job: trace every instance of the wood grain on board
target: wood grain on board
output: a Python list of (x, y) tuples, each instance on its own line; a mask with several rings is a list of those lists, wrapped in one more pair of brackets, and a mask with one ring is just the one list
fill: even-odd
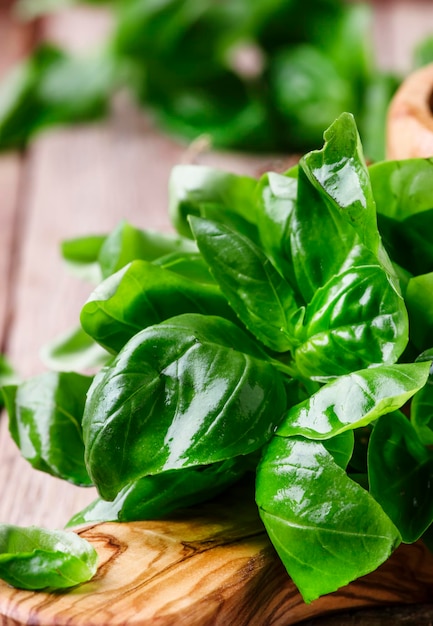
[[(114, 106), (108, 122), (68, 129), (53, 129), (42, 134), (22, 158), (14, 153), (0, 157), (0, 341), (23, 377), (45, 371), (38, 354), (44, 343), (77, 323), (79, 310), (90, 292), (90, 286), (67, 273), (60, 260), (59, 246), (62, 239), (92, 232), (108, 232), (123, 218), (143, 228), (170, 229), (167, 212), (167, 181), (173, 165), (191, 158), (191, 149), (156, 131), (149, 116), (137, 111), (122, 97)], [(0, 587), (0, 596), (7, 598), (6, 624), (25, 624), (30, 610), (37, 623), (50, 624), (50, 610), (55, 611), (57, 625), (66, 623), (69, 601), (79, 608), (69, 625), (99, 624), (96, 611), (110, 610), (110, 623), (123, 623), (123, 604), (138, 590), (139, 597), (129, 624), (215, 624), (288, 625), (322, 612), (364, 605), (415, 602), (424, 603), (433, 599), (432, 564), (420, 546), (399, 549), (394, 558), (376, 573), (355, 583), (352, 587), (320, 600), (321, 605), (303, 605), (256, 521), (253, 536), (236, 518), (237, 538), (232, 545), (223, 545), (214, 539), (228, 521), (220, 510), (201, 529), (211, 534), (197, 539), (198, 528), (180, 520), (166, 526), (162, 521), (123, 527), (118, 536), (109, 525), (97, 526), (85, 531), (101, 551), (104, 577), (69, 593), (46, 597)], [(0, 521), (25, 525), (36, 524), (51, 528), (64, 526), (69, 517), (95, 497), (94, 489), (83, 490), (31, 469), (19, 454), (9, 436), (6, 419), (0, 419)], [(428, 0), (376, 0), (374, 37), (378, 60), (383, 67), (407, 71), (413, 44), (433, 26), (433, 4)], [(72, 9), (48, 19), (40, 30), (45, 36), (74, 50), (96, 44), (110, 25), (106, 15), (93, 9)], [(0, 74), (29, 47), (29, 28), (12, 23), (4, 2), (0, 4)], [(278, 165), (271, 157), (245, 157), (231, 153), (202, 154), (199, 161), (241, 173), (253, 174)], [(152, 558), (164, 560), (163, 578), (138, 580), (134, 568), (113, 602), (112, 597), (118, 587), (118, 567), (146, 562)], [(164, 593), (171, 576), (175, 582), (172, 604), (168, 603)], [(197, 578), (197, 566), (208, 557), (204, 582)], [(254, 584), (242, 587), (247, 572)], [(145, 549), (137, 560), (138, 540)], [(245, 600), (242, 615), (239, 606), (239, 597)]]

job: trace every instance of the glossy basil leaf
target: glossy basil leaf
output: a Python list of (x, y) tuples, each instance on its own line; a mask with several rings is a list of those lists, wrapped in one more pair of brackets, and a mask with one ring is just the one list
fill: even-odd
[(125, 346), (111, 364), (97, 375), (89, 391), (83, 422), (87, 466), (102, 498), (112, 500), (125, 485), (144, 476), (170, 470), (210, 464), (257, 450), (269, 439), (281, 419), (286, 406), (284, 378), (252, 340), (240, 328), (219, 317), (185, 314), (150, 327), (134, 336)]
[(98, 260), (100, 250), (106, 238), (106, 235), (86, 235), (88, 236), (77, 237), (65, 240), (61, 244), (61, 254), (71, 272), (81, 278), (97, 284), (102, 280), (102, 275), (100, 266)]
[(108, 277), (132, 261), (138, 259), (152, 261), (173, 252), (196, 252), (197, 249), (193, 242), (174, 234), (138, 229), (123, 220), (106, 238), (101, 247), (98, 258), (103, 278)]
[(51, 342), (43, 347), (40, 354), (42, 360), (47, 367), (56, 371), (71, 371), (73, 370), (84, 371), (98, 367), (107, 363), (111, 355), (91, 338), (81, 327), (77, 327), (61, 335)]
[(236, 316), (221, 293), (217, 285), (198, 283), (145, 261), (136, 260), (103, 281), (92, 294), (82, 309), (80, 318), (83, 329), (99, 343), (111, 352), (118, 352), (133, 335), (147, 327), (158, 323), (176, 315), (187, 313), (213, 314), (236, 321)]
[(403, 298), (397, 293), (388, 275), (364, 247), (364, 263), (340, 273), (330, 279), (323, 288), (318, 288), (311, 301), (306, 307), (305, 314), (299, 321), (295, 332), (297, 345), (294, 355), (297, 368), (303, 375), (318, 378), (322, 377), (343, 375), (368, 366), (394, 363), (404, 351), (408, 341), (408, 316)]
[(374, 367), (342, 376), (324, 386), (302, 403), (291, 408), (276, 432), (282, 436), (300, 435), (313, 439), (327, 439), (347, 430), (365, 426), (383, 415), (399, 408), (426, 384), (430, 367), (430, 363), (413, 363)]
[(411, 407), (411, 422), (421, 442), (425, 445), (429, 446), (433, 445), (433, 384), (431, 378), (430, 378), (425, 386), (420, 389), (415, 395), (412, 400)]
[(290, 318), (298, 310), (292, 289), (260, 249), (248, 238), (225, 225), (191, 216), (190, 223), (200, 251), (207, 262), (224, 295), (247, 328), (268, 347), (279, 352), (284, 352), (290, 349), (292, 345)]
[(404, 296), (407, 309), (409, 314), (410, 324), (409, 328), (411, 341), (418, 350), (427, 350), (433, 343), (433, 272), (430, 273), (412, 277), (408, 280)]
[(90, 580), (96, 574), (98, 557), (96, 552), (92, 545), (73, 532), (43, 529), (34, 526), (28, 527), (20, 527), (12, 525), (0, 524), (0, 577), (12, 586), (23, 589), (36, 590), (48, 588), (57, 589), (72, 587)]
[(70, 519), (66, 527), (71, 527), (91, 522), (112, 521), (126, 522), (135, 520), (156, 519), (164, 517), (177, 509), (191, 506), (211, 499), (223, 491), (242, 477), (247, 470), (246, 462), (242, 457), (227, 460), (207, 466), (168, 471), (154, 476), (146, 476), (124, 487), (112, 502), (98, 498)]
[(294, 289), (298, 289), (294, 275), (292, 255), (290, 245), (291, 218), (297, 199), (297, 168), (283, 175), (272, 172), (266, 173), (259, 182), (256, 193), (258, 206), (257, 211), (257, 219), (261, 242), (264, 250), (280, 273), (288, 280)]
[(310, 602), (320, 596), (334, 591), (353, 580), (374, 570), (387, 559), (400, 542), (399, 532), (371, 495), (348, 477), (321, 443), (297, 438), (284, 438), (275, 436), (267, 447), (257, 472), (256, 498), (262, 520), (271, 540), (286, 568), (306, 602)]
[(33, 467), (81, 486), (90, 486), (91, 482), (84, 463), (84, 448), (81, 424), (86, 397), (92, 378), (70, 372), (49, 372), (26, 380), (18, 386), (5, 388), (5, 401), (9, 416), (9, 430), (22, 455)]
[(325, 142), (323, 149), (309, 153), (301, 159), (298, 180), (298, 200), (292, 215), (291, 248), (295, 272), (299, 286), (307, 303), (318, 288), (322, 287), (332, 278), (357, 264), (359, 257), (365, 256), (365, 247), (377, 257), (381, 251), (379, 233), (377, 229), (375, 205), (356, 125), (352, 115), (342, 114), (324, 134)]
[(382, 416), (375, 425), (370, 440), (368, 452), (368, 472), (370, 492), (399, 530), (404, 542), (409, 543), (416, 541), (433, 522), (433, 453), (421, 443), (415, 430), (409, 420), (399, 411)]
[(190, 165), (177, 165), (172, 170), (169, 183), (169, 215), (174, 226), (181, 235), (192, 238), (192, 234), (188, 220), (188, 215), (200, 216), (203, 205), (209, 204), (236, 212), (245, 219), (254, 222), (254, 196), (256, 185), (256, 180), (246, 176), (241, 176), (204, 166)]

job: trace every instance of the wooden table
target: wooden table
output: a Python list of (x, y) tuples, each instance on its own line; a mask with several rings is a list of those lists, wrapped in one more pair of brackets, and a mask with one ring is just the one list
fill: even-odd
[[(42, 134), (25, 154), (12, 153), (0, 156), (0, 352), (6, 352), (23, 378), (45, 370), (38, 355), (41, 347), (59, 333), (77, 324), (79, 310), (92, 289), (88, 285), (67, 273), (60, 260), (59, 245), (62, 239), (83, 234), (109, 232), (123, 217), (139, 226), (166, 230), (170, 228), (167, 213), (167, 180), (172, 167), (186, 158), (189, 149), (157, 131), (148, 116), (135, 110), (127, 101), (115, 103), (112, 115), (107, 122), (70, 129), (56, 129)], [(0, 521), (24, 525), (37, 524), (51, 528), (62, 527), (69, 517), (95, 497), (94, 491), (77, 488), (33, 470), (20, 456), (8, 434), (7, 421), (4, 416), (0, 421)], [(72, 49), (82, 49), (97, 42), (108, 31), (109, 19), (104, 12), (86, 8), (71, 9), (35, 25), (22, 25), (12, 20), (9, 1), (0, 0), (0, 75), (28, 50), (36, 39), (47, 38), (58, 41)], [(408, 71), (409, 52), (415, 41), (433, 29), (433, 3), (429, 0), (376, 0), (374, 37), (378, 60), (382, 67)], [(270, 159), (216, 153), (202, 156), (204, 162), (222, 166), (236, 172), (257, 173), (273, 165)], [(422, 608), (412, 622), (400, 612), (401, 624), (432, 624), (433, 611), (426, 613)], [(379, 623), (370, 615), (368, 624), (388, 624), (388, 614), (382, 613)], [(360, 624), (356, 617), (345, 617), (344, 624)]]

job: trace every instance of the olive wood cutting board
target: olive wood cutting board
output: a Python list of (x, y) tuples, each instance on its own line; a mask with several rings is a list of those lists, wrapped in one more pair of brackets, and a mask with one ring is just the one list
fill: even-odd
[(308, 618), (350, 608), (431, 602), (433, 597), (433, 555), (420, 543), (409, 546), (401, 546), (387, 562), (375, 572), (309, 604), (305, 604), (269, 542), (252, 499), (245, 500), (235, 488), (221, 500), (183, 511), (165, 520), (124, 523), (98, 523), (76, 531), (94, 545), (99, 555), (98, 571), (91, 581), (66, 591), (48, 592), (32, 592), (15, 589), (0, 581), (0, 623), (4, 625), (109, 626), (131, 625), (140, 626), (211, 626), (288, 626)]

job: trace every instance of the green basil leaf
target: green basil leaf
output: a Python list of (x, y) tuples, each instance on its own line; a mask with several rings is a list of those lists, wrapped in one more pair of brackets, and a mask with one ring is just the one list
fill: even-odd
[(207, 466), (168, 471), (154, 476), (146, 476), (124, 487), (112, 502), (98, 498), (81, 511), (73, 516), (66, 526), (70, 527), (90, 522), (113, 521), (126, 522), (135, 520), (156, 519), (164, 517), (176, 509), (188, 507), (211, 499), (223, 491), (242, 477), (247, 470), (245, 461), (242, 457), (227, 460)]
[(343, 376), (325, 385), (305, 401), (291, 408), (277, 431), (280, 436), (300, 435), (313, 439), (327, 439), (347, 430), (365, 426), (382, 415), (393, 411), (399, 408), (426, 384), (430, 367), (430, 363), (413, 363), (374, 367)]
[(3, 387), (17, 384), (18, 380), (17, 374), (7, 358), (4, 355), (0, 354), (0, 409), (3, 405), (2, 394), (1, 392)]
[(257, 214), (258, 227), (261, 241), (264, 250), (280, 273), (288, 280), (294, 289), (298, 287), (294, 276), (292, 255), (290, 245), (291, 217), (296, 203), (298, 182), (297, 181), (297, 167), (283, 175), (270, 172), (261, 177), (257, 190), (257, 201), (258, 205)]
[(433, 190), (431, 174), (433, 163), (433, 159), (408, 159), (399, 161), (389, 161), (376, 164), (370, 167), (370, 178), (377, 206), (378, 214), (379, 228), (383, 236), (386, 247), (394, 261), (415, 275), (428, 273), (433, 271), (433, 239), (431, 234), (433, 222), (433, 205), (431, 198)]
[(286, 396), (283, 377), (266, 356), (242, 330), (227, 320), (211, 316), (185, 314), (150, 327), (134, 336), (125, 346), (111, 364), (97, 375), (89, 391), (83, 422), (87, 466), (102, 498), (112, 500), (125, 485), (144, 476), (169, 470), (210, 464), (257, 450), (271, 437), (285, 410)]
[(65, 240), (61, 244), (61, 254), (71, 272), (77, 276), (96, 284), (102, 280), (102, 275), (100, 266), (98, 260), (100, 250), (106, 238), (106, 235), (89, 235)]
[(207, 262), (224, 295), (245, 325), (257, 338), (270, 348), (279, 352), (284, 352), (290, 349), (292, 345), (290, 318), (296, 312), (297, 307), (292, 288), (279, 273), (257, 245), (245, 236), (222, 224), (196, 217), (190, 217), (190, 223), (201, 253)]
[(92, 484), (84, 463), (84, 448), (81, 424), (86, 397), (92, 378), (69, 372), (56, 373), (49, 372), (24, 381), (17, 387), (5, 387), (5, 400), (9, 415), (9, 427), (11, 435), (23, 456), (33, 467), (81, 486), (88, 486)]
[(257, 180), (244, 176), (240, 176), (208, 167), (191, 165), (178, 165), (172, 169), (169, 184), (169, 215), (174, 226), (178, 232), (187, 237), (193, 237), (188, 220), (188, 215), (200, 216), (202, 205), (210, 204), (236, 212), (246, 220), (254, 222), (253, 201)]
[(92, 545), (73, 532), (48, 530), (36, 527), (21, 527), (4, 524), (0, 524), (0, 577), (12, 586), (23, 589), (36, 590), (48, 588), (55, 589), (68, 588), (90, 580), (96, 574), (98, 556)]
[(154, 260), (153, 264), (165, 269), (167, 269), (193, 281), (200, 283), (211, 284), (216, 284), (209, 270), (208, 266), (199, 252), (185, 252), (173, 252)]
[(323, 445), (332, 456), (337, 465), (343, 469), (346, 469), (353, 455), (355, 439), (353, 430), (347, 430), (333, 437), (322, 441)]
[(45, 365), (49, 368), (56, 371), (88, 370), (106, 364), (110, 357), (109, 353), (93, 340), (81, 327), (77, 327), (61, 335), (51, 342), (43, 347), (41, 351), (41, 358)]
[[(431, 378), (430, 378), (425, 386), (420, 389), (413, 397), (411, 405), (411, 422), (421, 442), (425, 445), (433, 445), (433, 384)], [(431, 359), (433, 356), (431, 353), (429, 355)]]
[(409, 315), (410, 322), (409, 331), (410, 338), (417, 350), (427, 350), (433, 343), (433, 272), (409, 278), (404, 295), (406, 305)]
[(130, 262), (137, 259), (152, 261), (173, 252), (197, 252), (196, 246), (189, 240), (170, 233), (163, 233), (150, 230), (143, 230), (136, 228), (123, 220), (106, 238), (101, 247), (98, 258), (103, 278), (110, 276)]
[(175, 273), (144, 261), (136, 260), (103, 281), (92, 294), (82, 309), (80, 319), (84, 331), (111, 352), (118, 352), (133, 335), (147, 327), (158, 323), (176, 315), (187, 313), (197, 313), (218, 315), (237, 322), (236, 316), (217, 286), (208, 284), (194, 282)]
[(309, 153), (301, 159), (298, 181), (298, 200), (292, 215), (291, 247), (295, 271), (300, 288), (307, 302), (311, 299), (317, 289), (323, 286), (336, 275), (356, 265), (359, 257), (365, 255), (364, 247), (370, 250), (374, 256), (390, 265), (381, 247), (376, 221), (375, 204), (355, 122), (352, 115), (342, 114), (324, 134), (325, 142), (323, 149)]
[(294, 355), (297, 368), (304, 376), (321, 377), (342, 375), (368, 366), (394, 363), (404, 351), (408, 341), (408, 317), (403, 299), (396, 291), (389, 277), (377, 262), (371, 260), (369, 252), (364, 249), (366, 254), (365, 265), (359, 265), (343, 272), (330, 279), (324, 287), (318, 289), (306, 309), (305, 314), (296, 330), (297, 345)]
[(256, 498), (262, 520), (271, 540), (286, 568), (306, 602), (310, 602), (320, 596), (334, 591), (353, 580), (374, 570), (387, 559), (400, 542), (399, 532), (371, 495), (348, 477), (321, 443), (297, 438), (283, 438), (276, 436), (267, 447), (257, 472)]
[(421, 443), (414, 428), (408, 419), (400, 412), (393, 412), (379, 418), (374, 427), (370, 440), (368, 452), (368, 475), (371, 494), (398, 528), (404, 542), (409, 543), (416, 542), (433, 521), (433, 453)]

